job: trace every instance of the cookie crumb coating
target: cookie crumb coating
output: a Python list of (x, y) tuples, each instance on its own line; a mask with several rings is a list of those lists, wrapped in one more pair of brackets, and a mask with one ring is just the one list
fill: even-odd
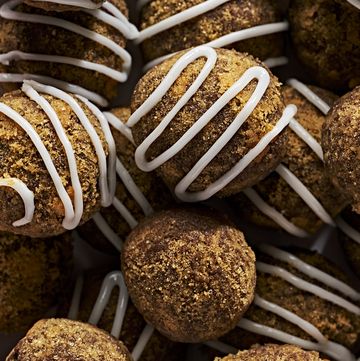
[(329, 113), (323, 126), (322, 141), (325, 163), (332, 181), (335, 186), (352, 200), (352, 208), (356, 213), (360, 213), (360, 188), (358, 182), (360, 175), (360, 155), (359, 151), (360, 147), (360, 86), (337, 100)]
[(67, 234), (59, 237), (44, 239), (38, 239), (4, 233), (0, 233), (0, 333), (12, 333), (24, 331), (30, 327), (32, 323), (40, 319), (52, 306), (56, 305), (63, 292), (63, 288), (69, 281), (72, 268), (72, 247), (70, 238)]
[(290, 4), (289, 16), (292, 38), (295, 45), (295, 50), (298, 57), (308, 69), (315, 80), (323, 87), (327, 89), (340, 90), (348, 90), (360, 84), (360, 38), (359, 33), (360, 11), (345, 0), (293, 0)]
[[(230, 33), (260, 25), (272, 23), (281, 21), (281, 15), (277, 3), (269, 0), (249, 0), (243, 1), (233, 0), (221, 5), (210, 11), (160, 33), (143, 42), (142, 48), (145, 59), (149, 61), (162, 56), (207, 43)], [(165, 2), (161, 0), (153, 0), (143, 8), (141, 15), (140, 30), (145, 29), (201, 3), (206, 0), (169, 0)], [(232, 44), (228, 47), (241, 52), (246, 52), (263, 60), (282, 55), (283, 42), (282, 35), (276, 34), (270, 35), (257, 37)]]
[[(216, 50), (218, 58), (214, 68), (196, 93), (177, 114), (165, 130), (150, 147), (147, 153), (147, 159), (152, 159), (161, 154), (177, 141), (249, 68), (256, 66), (266, 67), (251, 56), (246, 54), (224, 49)], [(270, 84), (260, 102), (238, 131), (189, 187), (188, 192), (202, 191), (234, 167), (268, 132), (272, 130), (282, 115), (284, 108), (278, 79), (268, 70), (270, 77)], [(248, 101), (255, 89), (257, 81), (253, 80), (222, 109), (183, 149), (156, 170), (171, 190), (184, 178), (196, 163), (210, 148), (228, 128)], [(203, 57), (191, 63), (181, 74), (159, 103), (132, 128), (135, 142), (138, 147), (160, 123), (194, 82), (206, 63)], [(245, 168), (243, 172), (217, 194), (221, 197), (238, 193), (243, 189), (253, 185), (270, 173), (280, 162), (286, 150), (286, 134), (282, 132), (270, 143), (258, 157)], [(132, 112), (139, 108), (158, 86), (179, 58), (187, 52), (182, 52), (149, 71), (139, 82), (133, 95), (131, 106)]]
[[(56, 0), (50, 1), (28, 0), (24, 0), (24, 4), (25, 3), (30, 6), (39, 8), (48, 11), (80, 11), (87, 7), (86, 2), (87, 1), (81, 0), (77, 1), (78, 5), (70, 5), (58, 3)], [(91, 0), (92, 5), (93, 3), (93, 8), (100, 8), (102, 4), (105, 0)]]
[(76, 360), (99, 361), (133, 361), (129, 352), (122, 342), (117, 340), (105, 332), (89, 324), (65, 319), (46, 319), (39, 321), (31, 328), (23, 339), (16, 345), (5, 361), (38, 361), (53, 360), (72, 361)]
[(263, 346), (259, 345), (255, 345), (249, 350), (241, 351), (234, 355), (229, 355), (223, 358), (216, 358), (215, 361), (286, 361), (290, 360), (295, 361), (327, 361), (329, 360), (322, 359), (317, 352), (311, 351), (305, 351), (298, 347), (293, 345), (278, 345), (268, 344)]
[(233, 328), (253, 301), (256, 275), (255, 270), (255, 258), (242, 233), (221, 216), (201, 208), (178, 208), (172, 210), (162, 211), (145, 219), (128, 237), (122, 255), (122, 267), (126, 283), (133, 302), (146, 321), (153, 325), (160, 332), (172, 340), (182, 342), (199, 342), (215, 339)]

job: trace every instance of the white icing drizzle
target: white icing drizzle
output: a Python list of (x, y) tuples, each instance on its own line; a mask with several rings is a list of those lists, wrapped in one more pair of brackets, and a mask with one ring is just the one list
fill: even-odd
[(344, 220), (341, 216), (338, 216), (335, 221), (339, 229), (343, 232), (349, 237), (360, 245), (360, 234), (357, 230), (352, 227), (346, 222)]
[(148, 343), (154, 332), (154, 327), (148, 324), (147, 324), (141, 334), (132, 352), (132, 357), (134, 361), (138, 361), (140, 358), (145, 348)]
[(148, 162), (145, 155), (149, 148), (171, 122), (177, 114), (197, 91), (201, 86), (215, 66), (217, 59), (217, 54), (214, 49), (206, 46), (200, 46), (189, 51), (178, 60), (157, 88), (149, 97), (132, 115), (127, 122), (128, 127), (132, 127), (136, 124), (158, 104), (186, 67), (197, 59), (203, 57), (207, 59), (203, 68), (191, 86), (167, 115), (163, 119), (160, 123), (136, 150), (135, 159), (138, 166), (141, 170), (148, 172), (153, 170), (160, 166), (179, 152), (239, 93), (254, 79), (258, 80), (256, 88), (249, 100), (228, 128), (202, 157), (190, 171), (178, 184), (175, 189), (176, 196), (183, 201), (194, 202), (208, 199), (227, 185), (241, 173), (286, 127), (296, 112), (296, 107), (292, 105), (286, 107), (282, 116), (273, 129), (266, 134), (255, 147), (250, 150), (234, 167), (203, 191), (190, 193), (186, 191), (191, 184), (226, 145), (236, 133), (254, 110), (268, 88), (270, 81), (270, 76), (267, 70), (259, 66), (255, 66), (249, 69), (206, 111), (178, 141), (167, 150), (152, 161)]
[(97, 4), (93, 2), (90, 0), (33, 0), (31, 1), (40, 2), (44, 2), (58, 4), (72, 6), (80, 8), (89, 9), (96, 9), (100, 7), (101, 7), (101, 3)]
[[(19, 227), (24, 225), (30, 223), (33, 217), (34, 212), (35, 208), (34, 200), (34, 196), (33, 192), (29, 190), (29, 189), (21, 180), (14, 178), (2, 178), (0, 181), (0, 187), (9, 187), (15, 190), (19, 194), (23, 201), (24, 205), (25, 213), (24, 217), (16, 221), (11, 224), (15, 227)], [(0, 102), (0, 113), (2, 110), (2, 105)]]
[(270, 68), (281, 66), (288, 64), (288, 58), (284, 56), (280, 57), (269, 58), (262, 62), (264, 63)]
[(349, 3), (355, 7), (360, 10), (360, 1), (358, 0), (347, 0)]
[(81, 297), (84, 285), (84, 276), (82, 273), (77, 277), (74, 289), (70, 306), (67, 317), (68, 319), (75, 320), (78, 318), (80, 305), (81, 301)]
[[(21, 52), (16, 50), (0, 55), (0, 63), (7, 65), (11, 61), (16, 61), (21, 59), (33, 61), (41, 61), (67, 64), (95, 71), (105, 75), (117, 81), (122, 82), (126, 81), (131, 67), (131, 56), (127, 51), (110, 39), (102, 35), (78, 25), (69, 21), (50, 16), (32, 14), (19, 12), (13, 9), (24, 2), (22, 0), (9, 0), (0, 7), (0, 16), (5, 19), (40, 24), (44, 24), (59, 27), (79, 35), (96, 42), (107, 48), (122, 59), (123, 63), (123, 71), (118, 71), (107, 66), (78, 59), (63, 56), (27, 53)], [(138, 32), (134, 26), (128, 22), (126, 18), (110, 3), (105, 3), (102, 6), (107, 12), (98, 9), (94, 10), (83, 10), (83, 11), (104, 22), (112, 26), (121, 32), (127, 37), (132, 38), (136, 37)]]

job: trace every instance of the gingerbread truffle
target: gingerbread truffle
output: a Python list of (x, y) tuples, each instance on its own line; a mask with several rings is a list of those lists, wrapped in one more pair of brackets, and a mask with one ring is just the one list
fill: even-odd
[[(0, 78), (4, 88), (9, 83), (18, 82), (24, 79), (32, 79), (53, 85), (82, 95), (102, 106), (106, 106), (110, 100), (117, 96), (118, 83), (126, 81), (131, 67), (131, 56), (125, 51), (126, 39), (137, 35), (137, 30), (125, 19), (129, 14), (124, 0), (114, 0), (111, 5), (116, 9), (105, 13), (109, 20), (101, 20), (96, 12), (73, 11), (61, 12), (49, 12), (29, 6), (23, 3), (13, 8), (14, 4), (8, 1), (1, 7), (0, 18), (1, 35), (0, 40), (0, 70), (3, 74)], [(125, 17), (118, 16), (115, 11), (120, 11)]]
[(360, 86), (359, 86), (336, 101), (329, 113), (323, 126), (322, 141), (325, 162), (331, 179), (335, 186), (352, 200), (352, 205), (353, 211), (360, 213), (360, 189), (358, 184), (358, 180), (360, 176), (360, 159), (359, 155), (360, 143)]
[[(133, 113), (127, 124), (132, 128), (135, 142), (138, 147), (136, 154), (137, 166), (146, 171), (157, 169), (161, 177), (180, 199), (185, 201), (204, 200), (215, 194), (224, 196), (236, 193), (256, 183), (263, 178), (279, 164), (286, 149), (286, 137), (283, 131), (290, 117), (295, 113), (293, 108), (287, 109), (283, 117), (284, 108), (278, 80), (264, 65), (248, 55), (225, 49), (215, 50), (209, 47), (201, 47), (180, 53), (149, 71), (139, 82), (133, 95), (131, 107)], [(249, 80), (260, 77), (264, 93), (257, 88), (258, 82)], [(239, 79), (244, 82), (244, 89), (240, 86)], [(202, 79), (196, 79), (202, 70)], [(189, 90), (193, 96), (188, 100)], [(225, 136), (235, 134), (230, 139)], [(250, 96), (254, 102), (249, 104)], [(179, 76), (179, 68), (183, 70)], [(234, 91), (230, 96), (229, 91)]]
[[(170, 192), (158, 176), (154, 173), (146, 173), (142, 171), (136, 166), (134, 158), (135, 148), (132, 142), (130, 135), (124, 132), (124, 125), (130, 116), (130, 108), (118, 108), (109, 113), (105, 113), (110, 123), (116, 146), (118, 165), (117, 188), (116, 187), (115, 200), (112, 206), (102, 209), (100, 213), (96, 217), (77, 229), (79, 234), (94, 247), (102, 251), (113, 253), (114, 251), (113, 243), (119, 251), (122, 245), (122, 242), (141, 219), (150, 214), (155, 210), (161, 210), (171, 205), (174, 201)], [(107, 231), (109, 226), (112, 232)]]
[[(312, 209), (305, 202), (302, 197), (305, 193), (294, 190), (291, 186), (294, 182), (290, 182), (283, 177), (283, 173), (274, 172), (252, 188), (267, 206), (271, 207), (278, 213), (270, 218), (265, 215), (266, 211), (262, 203), (255, 200), (250, 193), (249, 200), (246, 196), (250, 192), (233, 197), (243, 215), (257, 225), (278, 228), (281, 223), (280, 217), (284, 217), (297, 230), (286, 229), (296, 235), (315, 234), (324, 224), (324, 220), (329, 222), (342, 211), (348, 203), (348, 199), (339, 192), (332, 184), (327, 174), (323, 161), (319, 156), (306, 142), (311, 137), (320, 145), (322, 127), (325, 121), (325, 116), (318, 107), (306, 99), (304, 95), (291, 86), (284, 86), (282, 93), (286, 104), (294, 104), (297, 108), (297, 113), (288, 130), (287, 152), (282, 161), (282, 166), (286, 167), (306, 188), (323, 208), (322, 219)], [(317, 87), (310, 86), (306, 89), (312, 94), (317, 96), (327, 104), (332, 104), (336, 98), (334, 94)], [(298, 130), (297, 123), (307, 132), (301, 134)], [(315, 203), (311, 201), (310, 205)], [(327, 219), (323, 218), (328, 215)]]
[(50, 308), (56, 305), (61, 297), (63, 289), (70, 277), (72, 258), (72, 248), (70, 238), (64, 236), (45, 239), (38, 239), (14, 235), (1, 232), (0, 238), (0, 333), (12, 333), (26, 330), (36, 321), (43, 317)]
[(315, 80), (324, 88), (338, 90), (346, 90), (354, 87), (360, 84), (360, 39), (358, 31), (360, 20), (360, 10), (345, 0), (293, 0), (290, 5), (289, 16), (292, 38), (297, 56), (308, 69)]
[(249, 350), (244, 351), (240, 351), (235, 355), (229, 355), (223, 358), (216, 358), (215, 361), (278, 361), (282, 360), (303, 361), (327, 361), (319, 357), (319, 353), (312, 351), (305, 351), (298, 347), (293, 345), (280, 345), (268, 344), (263, 346), (259, 345), (255, 345)]
[(47, 11), (73, 11), (87, 9), (91, 10), (100, 8), (104, 1), (105, 0), (24, 0), (25, 3), (31, 6), (43, 9)]
[(242, 233), (219, 214), (200, 208), (179, 208), (160, 212), (145, 219), (128, 237), (122, 255), (122, 266), (126, 284), (133, 302), (144, 318), (160, 332), (174, 341), (187, 342), (199, 342), (217, 338), (233, 328), (249, 306), (253, 298), (255, 283), (255, 258)]
[(49, 319), (39, 321), (30, 329), (26, 335), (15, 347), (8, 356), (6, 361), (34, 361), (57, 360), (69, 361), (78, 360), (96, 361), (100, 360), (107, 361), (131, 361), (132, 359), (129, 352), (122, 342), (115, 339), (105, 332), (91, 325), (75, 321), (64, 319)]
[(33, 82), (24, 83), (23, 90), (6, 94), (0, 98), (0, 171), (1, 178), (0, 197), (0, 230), (35, 237), (47, 237), (57, 235), (74, 228), (79, 224), (88, 220), (100, 209), (101, 205), (107, 205), (112, 198), (111, 185), (111, 176), (115, 174), (115, 165), (106, 159), (110, 151), (111, 137), (105, 131), (108, 126), (104, 118), (102, 124), (98, 117), (99, 110), (85, 100), (68, 94), (57, 89)]
[[(262, 25), (276, 23), (281, 21), (281, 13), (277, 3), (269, 0), (228, 1), (216, 6), (210, 5), (197, 16), (193, 15), (199, 5), (206, 6), (206, 0), (172, 0), (168, 1), (152, 0), (142, 7), (140, 26), (141, 31), (140, 36), (144, 57), (148, 61), (168, 55), (185, 49), (215, 41), (227, 35)], [(282, 55), (283, 42), (282, 35), (270, 28), (263, 36), (250, 35), (250, 39), (240, 40), (239, 36), (216, 47), (229, 47), (241, 52), (247, 52), (263, 60)], [(174, 18), (174, 23), (162, 31), (161, 27), (164, 21), (170, 21)], [(177, 20), (175, 16), (186, 15), (184, 21)], [(285, 25), (282, 30), (287, 30)], [(147, 34), (151, 27), (151, 33)]]

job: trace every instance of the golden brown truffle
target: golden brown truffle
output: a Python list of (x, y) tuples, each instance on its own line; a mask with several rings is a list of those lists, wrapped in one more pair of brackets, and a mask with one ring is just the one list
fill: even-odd
[[(270, 81), (267, 89), (256, 107), (233, 137), (190, 185), (188, 193), (202, 191), (230, 170), (273, 129), (281, 117), (284, 109), (279, 82), (264, 65), (248, 55), (224, 49), (218, 49), (216, 64), (199, 89), (174, 117), (170, 124), (149, 148), (145, 155), (149, 161), (161, 154), (182, 137), (187, 130), (232, 86), (251, 68), (259, 66), (270, 75)], [(248, 101), (255, 89), (257, 82), (254, 80), (241, 91), (221, 110), (212, 119), (195, 137), (175, 155), (157, 169), (161, 177), (172, 190), (182, 180), (201, 158), (229, 127)], [(155, 107), (145, 115), (132, 127), (135, 142), (138, 147), (160, 123), (194, 82), (200, 71), (204, 69), (205, 61), (203, 57), (192, 62), (181, 74)], [(283, 132), (274, 138), (266, 148), (231, 182), (216, 194), (223, 196), (234, 194), (256, 183), (263, 178), (278, 165), (285, 151), (286, 143), (286, 137)], [(182, 52), (149, 71), (139, 82), (133, 95), (131, 108), (134, 113), (155, 90), (179, 58), (189, 52)]]
[(255, 258), (242, 233), (221, 216), (200, 208), (179, 208), (160, 212), (144, 220), (128, 237), (122, 255), (122, 267), (126, 283), (133, 302), (144, 318), (160, 332), (174, 341), (187, 342), (198, 342), (214, 339), (227, 332), (235, 326), (252, 301), (255, 284)]
[(37, 239), (5, 233), (0, 233), (0, 333), (12, 333), (26, 330), (35, 321), (41, 318), (52, 306), (56, 305), (70, 276), (72, 259), (72, 248), (70, 238), (66, 236), (46, 239)]
[(295, 361), (327, 361), (319, 357), (319, 353), (312, 351), (305, 351), (298, 347), (293, 345), (278, 345), (268, 344), (263, 346), (255, 345), (249, 350), (239, 352), (235, 355), (229, 355), (223, 358), (216, 358), (215, 361), (286, 361), (290, 360)]
[(39, 321), (30, 329), (26, 335), (15, 347), (8, 356), (6, 361), (39, 361), (54, 360), (71, 361), (76, 360), (99, 361), (131, 361), (132, 359), (129, 352), (122, 342), (115, 339), (105, 332), (91, 325), (75, 321), (64, 319), (49, 319)]
[[(205, 13), (168, 29), (145, 40), (142, 45), (144, 56), (147, 61), (189, 48), (210, 42), (228, 34), (257, 26), (281, 21), (281, 15), (277, 3), (269, 0), (249, 0), (243, 1), (233, 0), (220, 5)], [(205, 2), (205, 0), (172, 0), (168, 1), (154, 0), (144, 6), (141, 14), (140, 29), (143, 30), (188, 9)], [(263, 60), (281, 55), (283, 44), (282, 35), (272, 34), (232, 43), (229, 47), (241, 52), (247, 52)]]
[[(0, 113), (0, 178), (20, 179), (34, 195), (35, 208), (33, 216), (29, 223), (19, 226), (13, 226), (14, 222), (24, 217), (24, 204), (22, 199), (16, 191), (8, 187), (0, 187), (0, 226), (1, 230), (34, 237), (46, 237), (64, 233), (66, 229), (62, 225), (65, 215), (65, 209), (58, 192), (42, 157), (27, 133), (18, 124), (3, 113)], [(57, 115), (73, 150), (81, 187), (84, 207), (81, 222), (87, 221), (94, 213), (100, 209), (101, 198), (99, 186), (100, 173), (97, 154), (89, 134), (80, 121), (70, 106), (59, 98), (49, 95), (41, 94), (48, 102)], [(6, 94), (0, 98), (0, 102), (24, 117), (37, 133), (46, 148), (59, 175), (70, 201), (74, 201), (74, 190), (66, 155), (65, 150), (48, 116), (37, 103), (29, 98), (21, 90)], [(98, 119), (84, 103), (77, 99), (77, 103), (81, 108), (98, 135), (100, 144), (107, 156), (108, 146)]]
[(289, 17), (291, 28), (292, 38), (295, 45), (296, 54), (302, 62), (309, 70), (313, 78), (323, 87), (329, 89), (346, 90), (354, 87), (360, 84), (360, 37), (358, 32), (360, 20), (360, 11), (346, 0), (295, 0), (290, 3)]
[(352, 207), (355, 212), (360, 213), (360, 190), (358, 182), (360, 175), (360, 156), (359, 152), (360, 146), (360, 86), (337, 100), (329, 113), (323, 126), (322, 141), (325, 162), (331, 179), (333, 183), (339, 190), (352, 199)]
[(31, 6), (43, 9), (47, 11), (73, 11), (85, 9), (93, 9), (100, 8), (104, 0), (83, 0), (71, 1), (63, 0), (59, 1), (55, 0), (24, 0), (25, 3)]

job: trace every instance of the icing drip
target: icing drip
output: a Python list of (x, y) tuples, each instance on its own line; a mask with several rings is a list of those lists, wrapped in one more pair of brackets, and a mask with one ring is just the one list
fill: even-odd
[(247, 70), (236, 83), (231, 86), (193, 125), (178, 141), (167, 150), (152, 161), (148, 162), (145, 155), (149, 148), (163, 132), (176, 115), (199, 89), (215, 66), (217, 59), (217, 54), (214, 49), (206, 46), (200, 46), (189, 51), (178, 60), (156, 89), (149, 97), (132, 115), (127, 122), (128, 127), (132, 127), (136, 124), (158, 104), (186, 67), (194, 61), (202, 57), (206, 58), (206, 63), (194, 82), (173, 108), (153, 131), (136, 150), (135, 159), (138, 166), (141, 170), (149, 172), (159, 167), (179, 152), (239, 93), (253, 80), (257, 80), (256, 89), (249, 100), (228, 128), (202, 157), (190, 171), (178, 184), (175, 189), (176, 196), (182, 201), (195, 202), (208, 199), (226, 186), (242, 172), (286, 127), (296, 112), (296, 107), (291, 105), (286, 108), (282, 116), (273, 129), (266, 134), (255, 147), (250, 150), (233, 168), (208, 187), (205, 191), (190, 193), (186, 191), (191, 184), (226, 145), (236, 133), (254, 110), (268, 88), (270, 81), (270, 76), (267, 70), (259, 66), (255, 66)]
[(360, 1), (358, 0), (347, 0), (349, 3), (355, 7), (360, 10)]
[(74, 289), (70, 306), (69, 311), (67, 317), (68, 319), (75, 320), (78, 318), (80, 305), (81, 301), (81, 295), (83, 290), (84, 284), (84, 278), (83, 274), (81, 274), (77, 277)]
[(100, 7), (101, 5), (102, 4), (97, 4), (89, 0), (44, 0), (33, 0), (31, 1), (40, 2), (45, 2), (58, 4), (71, 6), (88, 9), (96, 9)]
[[(109, 146), (109, 165), (107, 165), (105, 152), (102, 147), (102, 143), (94, 128), (78, 103), (72, 96), (60, 90), (50, 86), (43, 85), (34, 81), (25, 81), (22, 88), (23, 92), (43, 110), (49, 119), (64, 149), (69, 167), (71, 183), (74, 193), (74, 206), (70, 197), (62, 183), (61, 177), (57, 171), (49, 153), (39, 135), (31, 125), (25, 118), (5, 104), (0, 103), (0, 111), (15, 122), (26, 132), (41, 156), (53, 182), (60, 199), (64, 207), (65, 216), (62, 224), (65, 229), (74, 229), (80, 222), (83, 212), (83, 195), (78, 173), (74, 150), (58, 117), (55, 111), (50, 104), (39, 92), (50, 95), (63, 101), (70, 106), (87, 132), (94, 146), (99, 160), (100, 180), (99, 179), (101, 193), (102, 205), (107, 206), (111, 203), (115, 190), (115, 144), (108, 125), (105, 118), (98, 109), (85, 99), (79, 96), (77, 97), (86, 104), (91, 112), (97, 117), (99, 121)], [(33, 203), (25, 202), (25, 214), (31, 214), (31, 220), (27, 219), (27, 223), (32, 220), (33, 212)], [(109, 176), (109, 185), (105, 180)], [(16, 226), (20, 226), (17, 222)]]
[(357, 230), (352, 227), (346, 222), (345, 222), (341, 216), (338, 216), (336, 219), (336, 223), (339, 228), (343, 232), (354, 241), (360, 244), (360, 234)]
[[(123, 71), (119, 71), (103, 65), (79, 59), (64, 56), (27, 53), (15, 50), (0, 55), (0, 63), (7, 65), (12, 61), (22, 60), (51, 62), (71, 65), (82, 68), (95, 71), (105, 75), (117, 81), (122, 82), (126, 81), (131, 67), (131, 56), (127, 51), (110, 39), (102, 35), (78, 25), (69, 21), (50, 16), (24, 13), (14, 10), (18, 5), (23, 4), (23, 0), (9, 0), (0, 7), (0, 16), (4, 19), (56, 26), (82, 36), (96, 42), (109, 49), (115, 54), (121, 58), (123, 62)], [(84, 10), (82, 11), (105, 23), (115, 28), (126, 37), (132, 39), (138, 35), (138, 31), (133, 25), (129, 23), (124, 15), (110, 3), (106, 2), (101, 6), (107, 11), (99, 10)]]
[(140, 358), (145, 348), (153, 334), (154, 330), (154, 327), (148, 324), (147, 324), (144, 329), (139, 338), (132, 352), (132, 357), (134, 361), (138, 361)]

